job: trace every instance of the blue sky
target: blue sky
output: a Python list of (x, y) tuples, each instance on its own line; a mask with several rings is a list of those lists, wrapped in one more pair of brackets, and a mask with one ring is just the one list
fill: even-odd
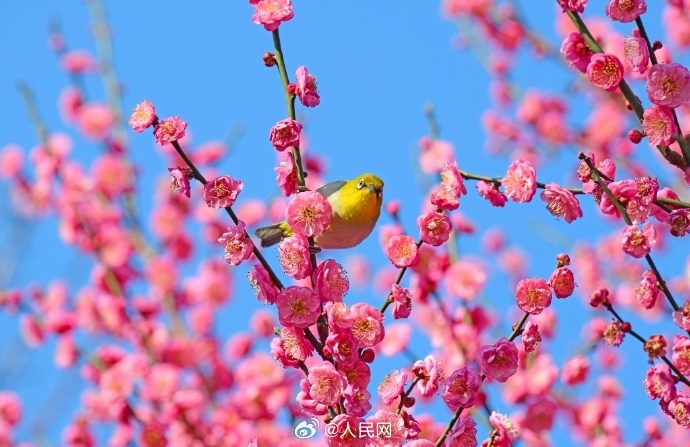
[[(441, 128), (441, 137), (453, 142), (461, 169), (487, 175), (503, 175), (510, 161), (507, 157), (489, 157), (484, 150), (486, 139), (480, 118), (491, 105), (488, 89), (490, 77), (472, 54), (454, 48), (455, 25), (441, 17), (438, 4), (409, 2), (399, 6), (378, 2), (321, 5), (314, 2), (296, 2), (294, 19), (280, 28), (289, 73), (304, 64), (317, 79), (322, 101), (318, 108), (298, 111), (305, 119), (312, 150), (328, 158), (327, 180), (348, 179), (362, 172), (375, 172), (385, 180), (385, 199), (400, 199), (405, 227), (413, 229), (422, 198), (430, 182), (416, 168), (417, 140), (428, 132), (423, 106), (433, 102)], [(269, 127), (286, 116), (278, 73), (262, 66), (261, 56), (272, 49), (271, 34), (251, 22), (252, 8), (245, 2), (173, 2), (108, 2), (107, 8), (114, 37), (115, 62), (125, 92), (123, 102), (126, 113), (143, 98), (155, 103), (160, 116), (181, 115), (187, 122), (195, 144), (224, 139), (231, 129), (243, 129), (234, 152), (217, 166), (219, 170), (242, 179), (246, 185), (238, 203), (253, 197), (264, 200), (275, 195), (274, 155), (267, 138)], [(28, 150), (37, 142), (15, 83), (20, 79), (32, 88), (48, 128), (75, 136), (74, 157), (87, 161), (98, 155), (101, 148), (80, 138), (60, 121), (56, 99), (68, 80), (47, 45), (49, 20), (58, 19), (70, 48), (96, 52), (89, 33), (86, 1), (11, 2), (0, 17), (0, 84), (1, 110), (0, 146), (13, 142)], [(556, 254), (569, 249), (568, 244), (581, 237), (592, 241), (616, 227), (602, 221), (589, 197), (582, 200), (585, 219), (569, 225), (548, 215), (541, 201), (495, 209), (476, 196), (473, 183), (460, 209), (479, 231), (460, 240), (460, 253), (477, 256), (483, 232), (498, 226), (530, 256), (529, 275), (545, 277), (551, 272)], [(75, 407), (81, 385), (76, 371), (56, 371), (52, 366), (53, 345), (34, 351), (23, 348), (14, 318), (0, 315), (0, 388), (14, 389), (25, 398), (25, 421), (20, 431), (21, 440), (30, 439), (40, 419), (46, 421), (47, 438), (54, 442)], [(63, 278), (76, 287), (84, 282), (82, 274), (92, 263), (56, 240), (56, 221), (50, 218), (19, 230), (12, 223), (7, 185), (0, 183), (0, 247), (4, 247), (3, 267), (12, 269), (14, 274), (0, 276), (1, 286), (16, 287)], [(628, 392), (622, 414), (627, 442), (641, 440), (641, 417), (657, 410), (640, 389), (646, 358), (632, 339), (620, 349), (626, 358), (616, 375)], [(141, 170), (138, 180), (140, 212), (152, 204), (154, 187), (167, 168), (150, 135), (129, 133), (131, 153)], [(519, 53), (514, 82), (524, 87), (550, 88), (561, 94), (574, 80), (576, 74), (549, 60), (534, 62), (524, 50)], [(591, 314), (579, 298), (555, 303), (560, 326), (553, 347), (557, 365), (581, 346), (580, 330)], [(238, 294), (218, 318), (220, 338), (247, 327), (248, 316), (258, 307), (244, 281), (245, 269), (235, 274)], [(577, 147), (555, 156), (537, 172), (542, 182), (572, 183)], [(492, 304), (502, 318), (513, 300), (508, 283), (493, 264), (491, 280), (483, 300)], [(558, 48), (551, 11), (536, 11), (524, 1), (522, 11), (527, 21)], [(687, 241), (674, 240), (675, 248), (658, 262), (663, 273), (678, 275), (684, 270)], [(377, 268), (387, 264), (374, 235), (359, 248)], [(575, 128), (586, 120), (589, 106), (582, 97), (573, 102)], [(659, 6), (650, 5), (649, 34), (660, 37)], [(86, 82), (89, 97), (103, 98), (103, 88), (96, 76)], [(375, 371), (374, 385), (386, 371), (404, 366), (404, 359), (396, 358)], [(382, 297), (368, 290), (351, 294), (349, 299), (380, 303)], [(429, 344), (418, 336), (411, 346), (415, 352), (425, 353)], [(643, 142), (638, 152), (642, 162), (653, 160)], [(578, 445), (556, 431), (558, 445)], [(448, 420), (449, 414), (438, 406), (433, 409), (441, 420)], [(557, 234), (567, 246), (555, 245), (548, 235)], [(267, 259), (275, 263), (278, 254), (268, 250)], [(497, 337), (511, 325), (508, 320), (496, 332)], [(492, 401), (499, 411), (506, 411), (495, 397)], [(649, 326), (641, 326), (643, 334), (651, 334)], [(337, 253), (336, 258), (343, 260), (348, 253)]]

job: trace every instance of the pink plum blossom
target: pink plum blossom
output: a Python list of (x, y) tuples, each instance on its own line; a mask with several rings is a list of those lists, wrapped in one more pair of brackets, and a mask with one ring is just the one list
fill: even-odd
[(305, 66), (300, 66), (296, 71), (296, 77), (295, 92), (301, 103), (307, 107), (314, 107), (320, 104), (320, 97), (317, 88), (315, 77), (310, 74)]
[(483, 346), (478, 350), (478, 361), (481, 372), (500, 382), (504, 382), (517, 372), (518, 362), (518, 350), (515, 344), (504, 337), (495, 344)]
[(298, 191), (299, 184), (297, 174), (297, 168), (294, 161), (294, 157), (292, 153), (288, 153), (286, 160), (280, 163), (278, 167), (274, 168), (277, 175), (276, 179), (283, 195), (288, 197)]
[(417, 389), (423, 397), (430, 397), (436, 393), (439, 387), (442, 376), (441, 366), (433, 355), (427, 355), (424, 360), (417, 360), (414, 364), (412, 370), (415, 375), (420, 379), (417, 385)]
[(578, 354), (569, 359), (563, 366), (561, 377), (562, 381), (567, 385), (572, 386), (582, 383), (586, 380), (589, 373), (590, 367), (589, 360), (585, 356)]
[(337, 371), (331, 363), (324, 361), (321, 365), (311, 367), (307, 378), (310, 384), (309, 394), (315, 401), (328, 406), (332, 406), (337, 404), (347, 384), (346, 379), (342, 372)]
[(244, 222), (238, 221), (237, 226), (229, 227), (227, 231), (218, 239), (218, 242), (224, 246), (224, 257), (230, 265), (238, 265), (249, 258), (253, 250), (254, 246), (251, 240), (247, 235)]
[(326, 437), (328, 447), (365, 447), (368, 443), (368, 434), (361, 431), (364, 421), (362, 418), (347, 414), (340, 414), (327, 424), (328, 425), (325, 429), (330, 435)]
[(257, 299), (261, 302), (269, 304), (274, 304), (279, 292), (279, 291), (277, 286), (272, 281), (268, 272), (262, 264), (257, 263), (247, 276), (251, 285), (255, 292)]
[(289, 20), (294, 17), (291, 0), (260, 0), (255, 3), (255, 9), (252, 21), (256, 24), (263, 25), (267, 31), (273, 31), (277, 30), (281, 23)]
[(407, 379), (406, 373), (400, 370), (396, 370), (386, 375), (377, 389), (380, 397), (384, 405), (391, 405), (396, 399), (402, 395)]
[(449, 293), (457, 296), (463, 300), (468, 301), (472, 300), (478, 297), (483, 290), (488, 278), (488, 274), (483, 264), (477, 261), (470, 259), (463, 259), (451, 265), (445, 272), (446, 283), (446, 287)]
[(592, 84), (606, 91), (615, 91), (623, 78), (624, 73), (624, 69), (623, 65), (617, 57), (611, 54), (597, 53), (593, 55), (587, 68), (587, 76)]
[(386, 248), (386, 254), (390, 260), (396, 267), (401, 268), (410, 266), (411, 267), (415, 266), (420, 260), (417, 244), (411, 236), (405, 235), (398, 235), (391, 238)]
[(339, 364), (350, 364), (357, 360), (359, 355), (357, 348), (357, 342), (354, 338), (351, 331), (347, 330), (333, 330), (328, 336), (325, 343), (324, 352), (328, 352)]
[(230, 207), (234, 204), (237, 197), (244, 187), (243, 181), (233, 179), (231, 176), (224, 175), (207, 182), (204, 186), (203, 198), (209, 207), (216, 209)]
[(612, 20), (624, 23), (631, 22), (647, 11), (646, 0), (609, 0), (605, 10), (608, 17)]
[(516, 288), (516, 294), (517, 304), (520, 309), (531, 314), (536, 315), (540, 313), (551, 304), (552, 294), (548, 284), (543, 279), (537, 278), (524, 279), (519, 281)]
[(626, 37), (624, 41), (624, 53), (626, 62), (633, 72), (643, 74), (646, 72), (650, 59), (649, 49), (645, 40), (641, 37), (634, 35)]
[(477, 442), (476, 436), (477, 434), (477, 425), (474, 419), (470, 418), (460, 418), (449, 434), (447, 440), (449, 446), (466, 447), (477, 447)]
[(519, 159), (512, 162), (509, 167), (506, 175), (501, 182), (507, 197), (512, 200), (519, 203), (523, 203), (531, 201), (537, 189), (536, 178), (536, 171), (530, 162), (522, 159)]
[(285, 273), (296, 279), (304, 279), (310, 275), (312, 267), (310, 259), (309, 244), (306, 236), (297, 233), (283, 239), (280, 243), (278, 247), (280, 258), (280, 263)]
[(136, 105), (132, 112), (128, 123), (133, 130), (137, 132), (142, 132), (153, 124), (156, 119), (155, 107), (149, 101), (145, 100), (144, 101)]
[[(402, 445), (407, 439), (407, 430), (405, 426), (405, 421), (402, 415), (390, 411), (380, 410), (366, 420), (372, 427), (373, 436), (369, 437), (369, 445), (373, 447), (385, 447)], [(390, 433), (388, 430), (378, 430), (376, 428), (384, 425), (391, 427)]]
[(176, 116), (171, 117), (160, 120), (159, 124), (154, 126), (154, 134), (156, 142), (161, 146), (164, 146), (180, 139), (185, 136), (187, 125), (185, 121)]
[(328, 259), (318, 265), (314, 271), (312, 276), (314, 281), (314, 290), (320, 298), (322, 302), (333, 301), (342, 301), (344, 295), (349, 291), (349, 281), (345, 271), (341, 265), (332, 259)]
[(311, 397), (309, 391), (310, 391), (311, 385), (307, 379), (302, 379), (299, 384), (300, 386), (300, 391), (297, 396), (296, 399), (303, 411), (307, 414), (315, 416), (319, 416), (327, 414), (328, 410), (327, 406), (318, 402)]
[(675, 398), (676, 394), (675, 382), (672, 375), (669, 367), (665, 364), (660, 363), (649, 368), (643, 381), (644, 387), (650, 399), (657, 399), (661, 398), (664, 401), (668, 402)]
[(673, 342), (672, 364), (684, 375), (690, 374), (690, 338), (683, 335), (675, 335)]
[(660, 290), (656, 276), (651, 270), (646, 270), (639, 285), (635, 289), (635, 293), (638, 301), (643, 308), (650, 309), (654, 307)]
[(664, 222), (668, 228), (671, 235), (675, 237), (681, 237), (686, 235), (690, 230), (690, 210), (686, 209), (677, 209), (670, 212)]
[(556, 268), (549, 278), (549, 284), (557, 298), (566, 298), (573, 294), (576, 285), (574, 281), (574, 276), (572, 271), (566, 266)]
[(442, 397), (447, 406), (454, 411), (460, 407), (467, 408), (473, 405), (477, 397), (481, 383), (480, 377), (475, 369), (468, 367), (464, 367), (455, 371), (442, 382)]
[(108, 105), (96, 103), (86, 103), (81, 106), (78, 111), (78, 116), (77, 123), (82, 134), (87, 138), (94, 140), (104, 139), (108, 134), (112, 125), (114, 124), (115, 120), (112, 110)]
[(624, 252), (636, 258), (644, 257), (650, 253), (651, 249), (655, 246), (657, 239), (656, 231), (653, 225), (648, 222), (641, 229), (635, 225), (630, 225), (625, 227), (622, 234), (621, 245)]
[(393, 284), (391, 296), (394, 308), (393, 311), (393, 315), (394, 319), (408, 318), (410, 316), (412, 307), (412, 296), (410, 291), (396, 284)]
[(547, 210), (554, 216), (562, 218), (568, 223), (570, 223), (583, 215), (579, 202), (573, 193), (555, 183), (546, 184), (544, 191), (540, 194), (540, 198), (547, 203)]
[(650, 69), (647, 78), (646, 89), (650, 101), (659, 106), (671, 108), (675, 108), (686, 102), (690, 99), (690, 72), (687, 68), (680, 64), (672, 62), (667, 64), (659, 64), (653, 65)]
[(612, 320), (606, 327), (603, 333), (603, 338), (606, 344), (611, 346), (618, 347), (623, 341), (625, 334), (623, 327), (621, 322), (617, 320)]
[(538, 325), (531, 321), (527, 321), (521, 335), (521, 338), (523, 342), (525, 352), (529, 353), (535, 351), (538, 345), (542, 339), (539, 330)]
[(588, 2), (588, 0), (558, 0), (558, 3), (563, 10), (564, 11), (574, 11), (572, 12), (582, 13)]
[(440, 213), (434, 210), (432, 210), (418, 217), (417, 222), (418, 227), (420, 228), (422, 241), (433, 246), (438, 246), (446, 242), (448, 239), (452, 230), (452, 224), (449, 218), (444, 213)]
[(654, 146), (661, 145), (665, 146), (671, 144), (674, 140), (673, 136), (678, 134), (678, 129), (675, 123), (671, 110), (665, 106), (653, 105), (644, 111), (642, 126), (648, 138), (649, 143)]
[(285, 213), (286, 221), (292, 230), (296, 233), (309, 237), (315, 237), (321, 234), (330, 224), (332, 209), (330, 204), (326, 198), (320, 193), (316, 191), (307, 191), (296, 194), (288, 204)]
[(383, 314), (377, 309), (366, 303), (356, 303), (350, 307), (349, 317), (351, 322), (350, 329), (360, 348), (371, 347), (379, 343), (384, 338), (385, 334), (383, 323)]
[(480, 195), (491, 203), (494, 207), (504, 207), (506, 202), (507, 202), (507, 198), (505, 194), (498, 190), (495, 184), (484, 181), (480, 181), (476, 183), (476, 187)]
[(180, 193), (188, 198), (190, 198), (191, 189), (190, 180), (194, 177), (190, 168), (184, 168), (176, 167), (174, 168), (168, 168), (171, 178), (170, 187), (175, 191)]
[(276, 301), (280, 323), (285, 326), (299, 328), (306, 328), (315, 323), (320, 313), (320, 301), (314, 292), (309, 288), (297, 286), (291, 286), (282, 290), (277, 296)]
[(583, 73), (587, 73), (587, 68), (594, 53), (589, 49), (583, 36), (579, 32), (573, 31), (568, 34), (562, 44), (560, 51), (563, 55), (570, 66)]
[(275, 149), (282, 152), (292, 146), (299, 146), (300, 134), (303, 128), (302, 124), (295, 120), (288, 118), (276, 123), (271, 129), (269, 134), (269, 138)]
[(493, 411), (489, 418), (490, 422), (498, 432), (498, 436), (494, 439), (497, 446), (510, 446), (518, 436), (518, 430), (510, 419), (504, 415)]

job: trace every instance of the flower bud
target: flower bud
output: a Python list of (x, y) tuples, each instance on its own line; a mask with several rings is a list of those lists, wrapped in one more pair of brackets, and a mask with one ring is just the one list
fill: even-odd
[(369, 348), (365, 348), (361, 353), (361, 358), (364, 362), (369, 363), (373, 363), (373, 362), (375, 358), (375, 354), (373, 350)]
[(391, 200), (393, 201), (389, 201), (386, 205), (386, 210), (390, 215), (395, 216), (399, 213), (400, 207), (400, 203), (395, 200)]
[(635, 129), (633, 129), (629, 131), (628, 137), (631, 142), (635, 144), (639, 144), (644, 136), (645, 134), (639, 130)]
[(557, 255), (557, 260), (558, 264), (557, 267), (562, 267), (570, 265), (570, 259), (568, 255), (563, 253)]
[(276, 65), (276, 61), (275, 56), (273, 53), (267, 52), (263, 55), (263, 62), (266, 67), (272, 67)]

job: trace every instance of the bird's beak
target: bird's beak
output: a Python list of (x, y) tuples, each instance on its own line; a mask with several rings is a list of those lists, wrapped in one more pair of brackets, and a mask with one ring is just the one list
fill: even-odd
[(375, 193), (378, 198), (382, 197), (382, 188), (376, 188), (376, 187), (372, 185), (368, 185), (368, 187), (371, 191)]

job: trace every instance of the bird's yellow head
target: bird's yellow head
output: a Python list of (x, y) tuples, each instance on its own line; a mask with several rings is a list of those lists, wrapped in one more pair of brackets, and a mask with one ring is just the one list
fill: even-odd
[(378, 218), (383, 199), (382, 198), (384, 182), (378, 176), (369, 173), (365, 173), (356, 177), (344, 184), (340, 192), (340, 200), (343, 200), (346, 209), (351, 210), (362, 219), (369, 220), (373, 218), (374, 222)]

